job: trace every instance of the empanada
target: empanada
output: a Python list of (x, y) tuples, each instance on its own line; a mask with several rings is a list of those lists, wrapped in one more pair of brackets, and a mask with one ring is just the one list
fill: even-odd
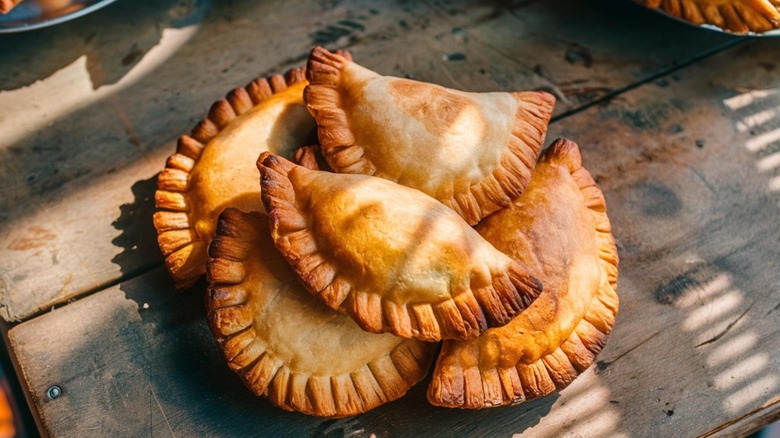
[(526, 273), (523, 267), (492, 247), (453, 211), (422, 192), (379, 178), (365, 175), (339, 174), (310, 170), (265, 152), (257, 162), (261, 172), (262, 197), (270, 218), (272, 236), (277, 246), (310, 291), (334, 309), (343, 308), (366, 330), (373, 332), (389, 331), (401, 337), (435, 341), (445, 338), (462, 339), (475, 337), (487, 328), (505, 324), (531, 303), (541, 290), (541, 285)]
[(303, 69), (293, 69), (284, 76), (278, 75), (254, 81), (245, 88), (237, 88), (212, 106), (208, 115), (187, 135), (182, 136), (178, 142), (177, 152), (169, 158), (163, 171), (158, 178), (158, 188), (155, 197), (158, 210), (154, 216), (159, 245), (165, 257), (166, 264), (176, 283), (177, 288), (187, 287), (205, 272), (206, 249), (213, 234), (219, 214), (228, 206), (250, 211), (264, 211), (260, 198), (259, 176), (255, 163), (258, 155), (266, 149), (288, 157), (295, 148), (304, 144), (316, 125), (303, 104), (302, 95), (306, 83)]
[(492, 212), (507, 205), (523, 191), (528, 182), (544, 139), (555, 99), (545, 92), (489, 93), (468, 93), (412, 80), (382, 76), (338, 55), (317, 46), (311, 53), (307, 67), (308, 85), (304, 96), (307, 106), (317, 122), (320, 143), (327, 162), (336, 172), (374, 175), (420, 190), (452, 208), (472, 225)]
[(326, 417), (344, 417), (367, 411), (383, 403), (399, 398), (424, 377), (430, 366), (436, 345), (416, 340), (405, 340), (389, 334), (373, 334), (361, 330), (351, 318), (328, 308), (305, 291), (270, 239), (266, 215), (259, 213), (245, 213), (229, 207), (220, 217), (218, 227), (209, 249), (208, 275), (210, 282), (207, 298), (208, 322), (230, 367), (237, 372), (248, 388), (258, 395), (265, 395), (275, 404), (285, 409)]
[(679, 17), (698, 25), (709, 24), (717, 26), (727, 31), (738, 33), (756, 32), (760, 33), (780, 28), (780, 0), (642, 0), (648, 7), (661, 9), (671, 15)]
[(498, 249), (529, 267), (531, 273), (544, 283), (544, 291), (531, 306), (505, 326), (488, 330), (479, 338), (468, 341), (446, 341), (438, 358), (428, 395), (430, 402), (436, 405), (463, 408), (478, 408), (518, 403), (562, 389), (593, 363), (606, 341), (618, 309), (618, 298), (616, 292), (618, 258), (602, 193), (587, 171), (581, 165), (581, 156), (575, 143), (559, 139), (542, 157), (535, 170), (529, 188), (511, 206), (487, 218), (476, 227), (478, 232)]

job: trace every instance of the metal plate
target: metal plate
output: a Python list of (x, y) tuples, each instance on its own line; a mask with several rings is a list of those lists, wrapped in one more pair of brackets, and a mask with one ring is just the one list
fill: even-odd
[(652, 11), (656, 12), (674, 20), (688, 25), (694, 27), (705, 29), (729, 35), (739, 36), (760, 37), (776, 37), (780, 36), (780, 29), (778, 29), (762, 33), (756, 33), (750, 32), (746, 34), (738, 34), (727, 32), (716, 26), (708, 24), (697, 25), (686, 20), (680, 17), (669, 14), (659, 8), (648, 7), (642, 0), (632, 0), (636, 3)]
[(50, 26), (65, 22), (82, 16), (104, 7), (117, 0), (24, 0), (10, 12), (4, 15), (0, 14), (0, 33), (11, 33), (32, 30)]

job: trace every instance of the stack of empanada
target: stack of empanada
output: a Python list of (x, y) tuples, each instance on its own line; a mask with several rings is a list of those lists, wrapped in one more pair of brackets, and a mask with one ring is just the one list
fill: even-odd
[(617, 312), (617, 255), (602, 194), (582, 164), (576, 144), (559, 139), (539, 157), (554, 103), (552, 97), (544, 92), (468, 93), (410, 80), (381, 76), (352, 62), (348, 54), (314, 48), (306, 68), (254, 82), (222, 99), (180, 144), (160, 175), (155, 220), (160, 246), (178, 287), (190, 286), (205, 270), (210, 284), (207, 298), (208, 322), (227, 361), (251, 390), (283, 408), (326, 417), (352, 416), (398, 398), (425, 376), (443, 339), (428, 394), (431, 403), (447, 407), (475, 408), (517, 403), (561, 389), (592, 364), (603, 347)]

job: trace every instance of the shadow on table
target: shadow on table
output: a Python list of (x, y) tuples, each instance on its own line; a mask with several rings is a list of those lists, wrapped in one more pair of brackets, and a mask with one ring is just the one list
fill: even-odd
[[(535, 425), (548, 413), (559, 396), (555, 395), (517, 406), (476, 411), (444, 409), (432, 406), (425, 400), (429, 379), (424, 380), (402, 398), (355, 417), (336, 420), (321, 419), (279, 409), (263, 398), (254, 396), (227, 366), (205, 322), (203, 300), (205, 282), (201, 281), (192, 288), (177, 294), (161, 294), (158, 287), (149, 287), (150, 283), (126, 283), (119, 286), (127, 298), (137, 303), (142, 322), (120, 329), (118, 344), (144, 349), (130, 356), (133, 363), (123, 365), (128, 371), (120, 376), (116, 384), (121, 388), (140, 372), (147, 376), (136, 381), (149, 381), (148, 385), (133, 391), (145, 391), (153, 401), (148, 407), (149, 412), (135, 412), (127, 421), (149, 423), (151, 429), (224, 436), (259, 435), (330, 437), (375, 435), (383, 437), (426, 436), (469, 436), (472, 431), (507, 431), (519, 432)], [(151, 283), (169, 284), (167, 273), (161, 269), (152, 274)], [(102, 347), (86, 346), (84, 352), (73, 352), (74, 359)], [(104, 430), (122, 430), (118, 423)], [(128, 399), (143, 399), (147, 396), (132, 396)]]
[(83, 56), (87, 56), (87, 66), (94, 89), (117, 82), (138, 63), (151, 48), (158, 44), (164, 29), (185, 26), (198, 20), (203, 11), (199, 9), (197, 0), (144, 0), (140, 1), (121, 1), (81, 18), (55, 26), (37, 30), (3, 35), (4, 50), (1, 56), (4, 71), (0, 78), (0, 90), (11, 90), (26, 86), (45, 78)]
[(157, 188), (157, 176), (135, 182), (131, 188), (134, 198), (133, 202), (120, 205), (120, 215), (111, 225), (121, 233), (110, 242), (123, 250), (110, 261), (121, 268), (122, 279), (131, 278), (160, 264), (161, 256), (157, 241), (157, 234), (152, 221), (152, 217), (155, 211), (154, 193)]

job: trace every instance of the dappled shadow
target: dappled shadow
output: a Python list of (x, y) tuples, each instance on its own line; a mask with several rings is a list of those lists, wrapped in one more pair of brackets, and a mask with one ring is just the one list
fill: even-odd
[(79, 19), (44, 29), (7, 35), (3, 35), (4, 47), (2, 56), (4, 73), (0, 76), (0, 90), (13, 90), (46, 78), (82, 56), (87, 56), (87, 64), (93, 88), (117, 82), (139, 62), (151, 48), (158, 44), (165, 28), (176, 28), (191, 24), (203, 13), (197, 0), (138, 0), (130, 2), (120, 1)]
[(158, 265), (163, 260), (156, 239), (157, 234), (152, 221), (152, 216), (155, 210), (154, 193), (157, 188), (157, 175), (148, 179), (140, 180), (134, 183), (131, 188), (134, 198), (132, 202), (120, 205), (120, 214), (111, 225), (121, 233), (110, 242), (123, 250), (112, 258), (111, 262), (120, 266), (122, 277), (129, 278)]
[[(725, 100), (725, 105), (732, 111), (737, 120), (735, 126), (739, 132), (749, 134), (751, 138), (745, 142), (744, 146), (746, 150), (753, 154), (756, 159), (755, 170), (769, 178), (767, 189), (770, 193), (780, 194), (780, 88), (752, 90)], [(768, 64), (764, 66), (770, 70), (780, 66), (773, 64)]]
[[(585, 160), (603, 187), (621, 253), (621, 313), (607, 349), (597, 365), (597, 376), (612, 394), (611, 408), (619, 413), (622, 424), (629, 431), (673, 435), (685, 424), (691, 435), (719, 432), (728, 435), (745, 434), (775, 413), (780, 381), (776, 353), (780, 297), (777, 291), (776, 261), (780, 256), (778, 244), (778, 192), (772, 188), (777, 172), (778, 130), (775, 62), (776, 44), (757, 42), (636, 90), (588, 112), (589, 116), (561, 122), (583, 139)], [(595, 119), (601, 123), (598, 129), (590, 129)]]

